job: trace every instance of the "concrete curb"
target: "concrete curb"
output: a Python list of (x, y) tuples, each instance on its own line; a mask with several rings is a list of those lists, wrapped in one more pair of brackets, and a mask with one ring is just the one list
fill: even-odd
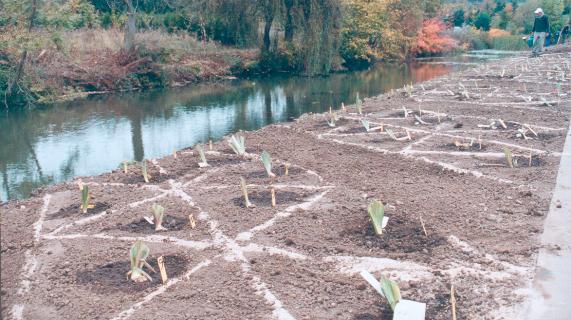
[(532, 320), (562, 320), (571, 319), (571, 198), (571, 122), (570, 124), (562, 155), (555, 188), (550, 206), (550, 211), (544, 223), (544, 230), (541, 239), (542, 247), (539, 252), (532, 288), (533, 292), (528, 303), (528, 308), (525, 319)]

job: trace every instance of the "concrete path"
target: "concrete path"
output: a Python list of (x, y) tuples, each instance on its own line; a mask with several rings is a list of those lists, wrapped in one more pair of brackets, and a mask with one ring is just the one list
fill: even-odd
[(539, 253), (534, 281), (532, 287), (534, 292), (528, 305), (527, 320), (571, 320), (571, 123), (566, 139), (555, 188), (548, 215), (545, 221), (544, 230), (541, 241), (543, 247)]

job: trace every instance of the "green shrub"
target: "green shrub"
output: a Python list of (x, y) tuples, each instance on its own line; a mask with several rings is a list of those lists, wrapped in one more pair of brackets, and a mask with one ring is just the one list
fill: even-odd
[(452, 30), (442, 33), (451, 37), (457, 41), (459, 47), (465, 50), (482, 50), (488, 48), (487, 37), (486, 32), (481, 31), (469, 26), (467, 26), (460, 28), (456, 28)]
[(54, 3), (47, 3), (38, 13), (36, 24), (46, 26), (68, 29), (92, 28), (97, 26), (100, 20), (94, 6), (88, 0), (82, 0), (75, 2), (69, 1), (61, 5)]
[(495, 37), (489, 40), (489, 45), (491, 49), (500, 50), (515, 51), (519, 51), (528, 50), (527, 41), (522, 39), (522, 36), (511, 35), (509, 36)]

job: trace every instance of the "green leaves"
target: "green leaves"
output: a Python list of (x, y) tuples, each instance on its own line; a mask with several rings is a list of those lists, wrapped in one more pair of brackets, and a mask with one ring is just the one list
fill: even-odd
[(245, 139), (243, 136), (237, 137), (235, 136), (233, 134), (228, 142), (229, 145), (232, 149), (237, 155), (243, 156), (246, 154)]
[(206, 159), (204, 150), (202, 144), (197, 144), (195, 147), (195, 148), (198, 152), (201, 160), (201, 162), (199, 162), (199, 167), (205, 167), (209, 166)]
[(327, 121), (328, 125), (331, 127), (335, 127), (336, 125), (337, 119), (338, 121), (337, 114), (335, 113), (330, 113), (330, 120)]
[(361, 277), (365, 280), (382, 296), (386, 299), (390, 306), (393, 311), (395, 311), (396, 306), (402, 299), (399, 288), (396, 282), (382, 276), (381, 275), (380, 282), (371, 274), (368, 271), (364, 270), (360, 272)]
[(87, 210), (92, 208), (95, 206), (91, 205), (90, 204), (90, 200), (89, 187), (86, 185), (81, 184), (81, 208), (83, 212), (83, 213), (87, 213)]
[(270, 156), (268, 152), (264, 151), (263, 151), (261, 155), (261, 160), (267, 173), (270, 178), (274, 178), (276, 176), (272, 171), (272, 164)]
[(148, 183), (152, 177), (151, 176), (148, 172), (147, 167), (147, 163), (146, 159), (143, 159), (141, 163), (142, 174), (145, 182)]
[(152, 278), (143, 270), (143, 266), (149, 268), (152, 272), (156, 271), (145, 261), (151, 251), (141, 240), (137, 240), (133, 245), (130, 250), (130, 258), (131, 270), (127, 274), (133, 282), (144, 282), (148, 280), (152, 282)]
[(381, 202), (377, 200), (373, 200), (368, 207), (368, 213), (372, 221), (375, 232), (377, 235), (381, 235), (383, 230), (386, 226), (388, 222), (388, 217), (384, 217), (384, 206)]
[(363, 126), (366, 130), (368, 133), (370, 130), (370, 124), (368, 120), (363, 119), (362, 121), (361, 119), (361, 122)]
[(393, 281), (383, 276), (381, 276), (381, 289), (391, 308), (394, 311), (397, 304), (401, 299), (400, 289), (399, 288), (396, 282)]
[(155, 231), (157, 231), (168, 230), (162, 226), (162, 224), (165, 208), (160, 205), (156, 203), (154, 203), (151, 208), (153, 215), (153, 220), (155, 227)]
[(363, 103), (359, 96), (359, 94), (357, 91), (356, 98), (356, 104), (357, 112), (358, 114), (362, 114), (362, 103)]
[(513, 155), (511, 150), (507, 148), (504, 147), (503, 151), (504, 151), (505, 158), (508, 166), (511, 168), (515, 167), (514, 166), (513, 159)]

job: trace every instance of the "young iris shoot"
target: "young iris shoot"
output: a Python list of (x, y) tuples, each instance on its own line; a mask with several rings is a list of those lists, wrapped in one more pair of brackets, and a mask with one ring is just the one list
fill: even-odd
[(373, 200), (368, 207), (368, 213), (372, 221), (375, 232), (377, 235), (381, 235), (383, 230), (386, 226), (389, 218), (384, 216), (384, 206), (381, 202), (377, 200)]
[(381, 280), (380, 281), (381, 285), (381, 289), (391, 308), (394, 311), (397, 304), (401, 299), (400, 289), (399, 288), (396, 282), (393, 281), (383, 276), (381, 276)]
[(141, 240), (137, 240), (133, 245), (130, 250), (130, 258), (131, 270), (127, 274), (129, 279), (135, 282), (144, 282), (148, 280), (153, 281), (149, 274), (144, 271), (142, 267), (146, 267), (153, 272), (155, 272), (151, 265), (146, 262), (147, 257), (149, 256), (150, 250)]
[(81, 194), (81, 208), (84, 214), (88, 212), (86, 210), (94, 208), (94, 205), (90, 204), (90, 200), (89, 187), (86, 185), (81, 184), (80, 186)]
[(264, 151), (263, 151), (261, 155), (261, 160), (267, 173), (270, 178), (273, 178), (277, 176), (272, 172), (272, 164), (270, 156), (268, 152)]
[(243, 156), (246, 154), (245, 139), (243, 136), (237, 137), (233, 135), (232, 135), (228, 143), (232, 150), (238, 155)]
[(503, 149), (505, 157), (507, 164), (510, 168), (512, 168), (514, 167), (513, 156), (512, 152), (510, 149), (506, 148)]
[(147, 167), (147, 163), (146, 159), (143, 159), (143, 160), (141, 163), (142, 174), (145, 182), (148, 183), (152, 177), (151, 176), (148, 172)]
[(335, 113), (330, 113), (330, 120), (327, 121), (327, 122), (330, 127), (334, 127), (336, 126), (337, 118), (337, 114)]
[(205, 152), (203, 148), (202, 144), (197, 144), (195, 147), (195, 148), (198, 152), (201, 160), (201, 162), (199, 162), (199, 167), (206, 167), (210, 165), (208, 164), (205, 156)]
[(370, 124), (368, 120), (363, 119), (362, 121), (361, 119), (361, 122), (363, 126), (366, 130), (368, 133), (370, 130)]
[(245, 179), (242, 177), (240, 177), (240, 184), (244, 199), (245, 203), (245, 206), (248, 208), (254, 208), (255, 206), (249, 200), (247, 188), (247, 185)]
[(152, 214), (153, 214), (153, 218), (152, 219), (147, 217), (144, 218), (150, 223), (155, 225), (155, 231), (161, 231), (168, 230), (162, 226), (163, 218), (164, 218), (164, 214), (165, 208), (160, 205), (156, 203), (154, 203), (151, 208)]
[(358, 114), (362, 114), (362, 105), (363, 103), (359, 96), (359, 94), (357, 91), (356, 98), (356, 104), (357, 112)]

